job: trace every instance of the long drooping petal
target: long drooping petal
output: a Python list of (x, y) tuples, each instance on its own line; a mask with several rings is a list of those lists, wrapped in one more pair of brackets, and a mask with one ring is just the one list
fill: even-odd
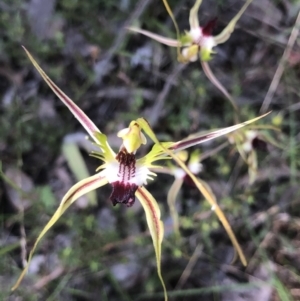
[(191, 178), (199, 190), (212, 207), (212, 209), (216, 214), (226, 231), (234, 247), (237, 252), (242, 263), (245, 267), (247, 265), (247, 261), (242, 250), (230, 225), (222, 210), (219, 206), (216, 200), (216, 198), (210, 187), (203, 181), (198, 178), (197, 178), (187, 169), (176, 159), (174, 158), (178, 164), (182, 166), (187, 173)]
[(182, 178), (176, 178), (169, 190), (167, 198), (167, 200), (170, 212), (171, 217), (173, 222), (173, 226), (175, 234), (175, 235), (179, 236), (179, 222), (178, 213), (175, 206), (177, 197), (180, 189), (181, 189), (183, 182), (184, 179)]
[(181, 47), (181, 44), (179, 40), (169, 38), (153, 33), (149, 31), (133, 27), (128, 27), (127, 29), (131, 31), (139, 33), (151, 38), (152, 39), (156, 40), (156, 41), (168, 46), (173, 47)]
[(238, 242), (223, 212), (217, 203), (215, 197), (210, 188), (207, 184), (199, 179), (197, 179), (187, 167), (184, 162), (181, 161), (171, 150), (167, 148), (161, 143), (159, 141), (146, 120), (141, 118), (136, 121), (150, 138), (159, 146), (171, 157), (177, 162), (177, 163), (186, 173), (192, 180), (196, 186), (210, 204), (212, 208), (216, 213), (218, 217), (230, 238), (243, 264), (246, 265), (247, 263), (246, 259)]
[(264, 117), (270, 113), (269, 111), (268, 113), (252, 119), (248, 121), (235, 125), (225, 128), (214, 131), (209, 133), (203, 134), (196, 134), (192, 135), (185, 139), (178, 142), (176, 142), (167, 147), (169, 148), (168, 149), (177, 151), (185, 149), (195, 145), (200, 144), (205, 142), (216, 138), (222, 136), (239, 129)]
[(200, 25), (199, 26), (198, 11), (200, 6), (202, 2), (202, 0), (197, 0), (194, 5), (190, 11), (189, 20), (190, 28), (191, 30), (196, 29), (198, 29)]
[(246, 2), (241, 9), (237, 14), (230, 22), (220, 34), (214, 37), (214, 39), (217, 45), (225, 42), (229, 39), (231, 35), (234, 30), (235, 26), (237, 22), (245, 11), (252, 1), (253, 0), (247, 0)]
[(238, 109), (233, 98), (226, 89), (219, 81), (215, 76), (211, 70), (207, 61), (203, 61), (200, 57), (200, 62), (202, 66), (202, 68), (204, 72), (213, 85), (217, 87), (224, 95), (226, 97), (227, 97), (230, 102), (235, 110), (238, 111)]
[(96, 126), (80, 108), (62, 91), (56, 85), (47, 75), (38, 64), (26, 48), (23, 45), (23, 48), (31, 61), (37, 70), (48, 85), (57, 96), (69, 109), (74, 116), (79, 121), (96, 143), (98, 143), (97, 139), (96, 141), (95, 133), (101, 133), (101, 132)]
[(135, 194), (141, 203), (145, 212), (148, 226), (152, 239), (155, 251), (156, 257), (157, 268), (157, 272), (163, 287), (164, 293), (165, 301), (167, 301), (167, 293), (165, 285), (162, 277), (161, 270), (161, 246), (163, 238), (164, 233), (164, 229), (162, 221), (160, 219), (161, 214), (160, 209), (156, 201), (152, 195), (143, 187), (139, 187)]
[(28, 263), (22, 272), (16, 283), (12, 288), (13, 291), (18, 287), (21, 282), (27, 271), (34, 252), (39, 242), (42, 238), (48, 231), (57, 221), (71, 204), (77, 200), (81, 196), (85, 194), (106, 184), (107, 184), (106, 178), (99, 176), (99, 173), (90, 177), (79, 182), (72, 187), (70, 189), (66, 194), (62, 200), (58, 208), (37, 238), (31, 251), (29, 255)]

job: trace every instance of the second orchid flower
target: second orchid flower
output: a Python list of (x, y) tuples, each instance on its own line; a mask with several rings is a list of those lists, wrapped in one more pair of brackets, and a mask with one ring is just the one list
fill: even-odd
[(223, 30), (222, 32), (215, 36), (211, 35), (217, 19), (210, 20), (205, 26), (201, 27), (199, 23), (198, 14), (198, 10), (203, 0), (197, 0), (190, 11), (189, 20), (190, 30), (180, 35), (178, 27), (172, 12), (166, 0), (162, 0), (167, 10), (175, 25), (177, 35), (177, 39), (168, 38), (149, 31), (134, 27), (127, 28), (131, 31), (139, 33), (149, 37), (167, 46), (178, 48), (178, 60), (183, 63), (194, 62), (199, 58), (206, 75), (210, 80), (230, 101), (236, 110), (236, 106), (232, 97), (214, 75), (207, 62), (211, 59), (211, 55), (214, 53), (213, 48), (220, 44), (225, 43), (230, 37), (235, 28), (237, 22), (253, 0), (247, 0), (241, 9)]

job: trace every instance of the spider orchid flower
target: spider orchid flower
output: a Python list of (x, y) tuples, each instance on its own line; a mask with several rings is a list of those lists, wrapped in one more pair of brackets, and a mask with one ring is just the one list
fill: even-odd
[(215, 36), (212, 35), (212, 31), (216, 23), (216, 18), (208, 22), (205, 26), (201, 27), (199, 24), (198, 13), (199, 8), (203, 0), (196, 0), (196, 1), (190, 12), (189, 18), (190, 30), (185, 32), (183, 35), (179, 35), (178, 27), (172, 12), (166, 0), (163, 0), (165, 6), (175, 25), (177, 33), (177, 39), (167, 38), (151, 32), (130, 26), (128, 29), (135, 32), (140, 33), (168, 46), (173, 47), (182, 48), (179, 60), (183, 62), (192, 62), (196, 61), (199, 53), (201, 61), (209, 61), (211, 58), (211, 54), (215, 53), (212, 48), (227, 41), (230, 37), (234, 29), (237, 22), (252, 1), (253, 0), (248, 0), (237, 14), (229, 23), (221, 33)]
[[(112, 194), (109, 196), (114, 206), (118, 203), (124, 204), (129, 207), (133, 205), (135, 201), (135, 197), (140, 201), (145, 212), (148, 226), (153, 243), (156, 256), (157, 272), (163, 287), (165, 299), (167, 301), (167, 294), (166, 289), (161, 272), (161, 247), (164, 231), (163, 224), (160, 218), (161, 213), (156, 200), (144, 186), (148, 180), (152, 180), (156, 175), (153, 171), (160, 167), (153, 162), (173, 158), (177, 163), (191, 178), (203, 194), (203, 189), (200, 182), (195, 179), (184, 163), (173, 153), (229, 133), (257, 120), (266, 115), (261, 116), (237, 125), (214, 131), (204, 135), (194, 135), (186, 139), (176, 142), (159, 142), (156, 136), (145, 119), (141, 118), (131, 122), (128, 127), (122, 130), (117, 135), (123, 140), (119, 150), (116, 154), (108, 143), (107, 138), (85, 114), (67, 95), (62, 92), (46, 74), (37, 63), (28, 51), (24, 48), (29, 58), (37, 70), (49, 86), (61, 101), (65, 104), (86, 130), (95, 143), (99, 148), (99, 152), (92, 153), (93, 156), (102, 160), (103, 164), (98, 167), (96, 174), (80, 181), (72, 187), (70, 189), (63, 198), (58, 208), (37, 238), (29, 255), (28, 262), (12, 290), (16, 289), (19, 285), (26, 273), (32, 257), (38, 243), (68, 208), (82, 195), (108, 184), (112, 186)], [(215, 211), (230, 237), (243, 263), (246, 264), (246, 260), (228, 222), (223, 213), (216, 202), (212, 204), (216, 207)], [(140, 159), (136, 158), (136, 151), (147, 142), (145, 134), (155, 143), (148, 154)]]
[[(167, 200), (170, 212), (171, 217), (173, 221), (173, 225), (175, 236), (178, 237), (180, 236), (179, 231), (179, 220), (178, 213), (176, 209), (176, 200), (183, 183), (194, 184), (191, 180), (186, 171), (170, 162), (168, 162), (167, 166), (162, 167), (155, 172), (168, 174), (174, 176), (174, 181), (170, 188), (167, 196)], [(195, 150), (191, 153), (190, 158), (187, 151), (184, 150), (177, 153), (177, 155), (182, 162), (187, 162), (186, 166), (192, 174), (197, 175), (202, 169), (202, 165), (200, 162), (201, 157), (199, 150)], [(198, 178), (199, 182), (201, 180)]]
[(236, 108), (233, 99), (227, 91), (214, 75), (209, 66), (207, 61), (211, 60), (211, 55), (214, 53), (213, 48), (227, 41), (230, 37), (234, 29), (237, 22), (252, 1), (253, 0), (247, 0), (246, 2), (236, 15), (223, 30), (220, 34), (213, 36), (212, 32), (216, 24), (216, 18), (210, 21), (202, 27), (199, 25), (198, 12), (200, 6), (203, 0), (196, 0), (196, 1), (190, 12), (189, 18), (190, 30), (181, 35), (179, 34), (179, 30), (173, 14), (166, 0), (163, 0), (165, 6), (175, 26), (177, 34), (177, 39), (168, 38), (151, 32), (149, 31), (134, 27), (128, 27), (129, 30), (145, 35), (165, 45), (177, 48), (178, 60), (183, 63), (195, 62), (199, 56), (202, 67), (206, 75), (215, 86), (231, 101), (232, 105)]
[(234, 144), (238, 152), (243, 160), (248, 166), (249, 183), (250, 185), (254, 183), (256, 179), (258, 170), (258, 166), (257, 151), (259, 150), (264, 151), (268, 151), (268, 144), (272, 144), (274, 146), (280, 148), (284, 148), (267, 132), (261, 129), (270, 129), (279, 132), (280, 130), (274, 126), (260, 125), (251, 128), (237, 131), (233, 133), (228, 134), (228, 139), (229, 143)]

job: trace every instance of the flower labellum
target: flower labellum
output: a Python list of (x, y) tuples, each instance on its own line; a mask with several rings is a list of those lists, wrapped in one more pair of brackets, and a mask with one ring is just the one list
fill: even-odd
[(117, 154), (116, 159), (119, 163), (118, 178), (119, 176), (120, 180), (112, 183), (113, 189), (110, 199), (114, 206), (118, 203), (122, 203), (130, 207), (134, 204), (135, 200), (135, 193), (138, 187), (132, 180), (135, 176), (136, 166), (136, 159), (134, 154), (129, 154), (125, 148)]

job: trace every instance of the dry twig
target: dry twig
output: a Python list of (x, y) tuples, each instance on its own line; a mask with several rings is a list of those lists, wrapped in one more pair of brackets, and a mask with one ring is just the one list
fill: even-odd
[(267, 111), (270, 104), (275, 93), (283, 73), (285, 65), (286, 60), (287, 60), (291, 53), (291, 51), (296, 41), (296, 39), (299, 33), (300, 16), (300, 12), (299, 12), (294, 26), (290, 36), (284, 52), (282, 57), (280, 61), (268, 91), (266, 95), (260, 110), (260, 113), (263, 113)]

